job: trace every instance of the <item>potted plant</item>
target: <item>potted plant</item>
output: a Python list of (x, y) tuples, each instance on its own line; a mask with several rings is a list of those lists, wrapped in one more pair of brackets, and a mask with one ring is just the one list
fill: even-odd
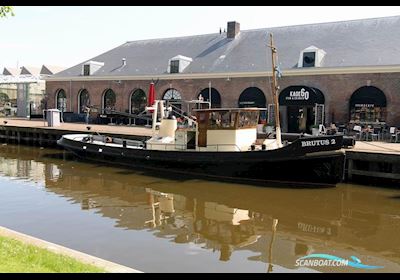
[(315, 124), (311, 126), (312, 134), (314, 136), (318, 136), (319, 134), (319, 125), (317, 124)]

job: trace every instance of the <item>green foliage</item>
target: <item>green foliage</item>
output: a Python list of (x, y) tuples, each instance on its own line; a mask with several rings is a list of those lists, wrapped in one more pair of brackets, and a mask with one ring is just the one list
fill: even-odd
[(46, 272), (44, 273), (53, 272), (105, 272), (102, 269), (89, 265), (81, 263), (72, 258), (58, 254), (30, 245), (26, 245), (16, 240), (0, 236), (0, 273), (7, 272)]
[(12, 16), (14, 16), (13, 10), (12, 6), (0, 6), (0, 18), (2, 17), (6, 17), (10, 14)]

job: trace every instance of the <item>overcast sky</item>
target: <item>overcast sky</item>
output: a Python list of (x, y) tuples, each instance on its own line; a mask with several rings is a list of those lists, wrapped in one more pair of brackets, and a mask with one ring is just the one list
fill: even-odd
[(14, 6), (15, 17), (0, 18), (1, 37), (0, 42), (0, 72), (4, 67), (31, 66), (40, 67), (44, 64), (69, 67), (87, 60), (126, 42), (136, 40), (205, 34), (219, 32), (219, 28), (226, 28), (227, 22), (235, 20), (239, 22), (242, 30), (292, 25), (400, 15), (400, 6), (373, 7), (369, 6), (342, 7), (286, 6), (282, 7), (256, 6), (247, 7), (217, 6), (163, 7), (127, 6), (106, 7), (86, 6), (75, 7), (71, 6)]

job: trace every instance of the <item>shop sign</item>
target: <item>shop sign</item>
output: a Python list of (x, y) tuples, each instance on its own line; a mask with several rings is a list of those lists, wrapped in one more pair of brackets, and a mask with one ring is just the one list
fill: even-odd
[(354, 106), (356, 107), (365, 108), (374, 108), (374, 104), (355, 104)]
[(240, 105), (253, 105), (256, 103), (253, 101), (242, 101), (238, 103), (240, 103)]
[(291, 91), (289, 92), (289, 96), (286, 96), (286, 100), (308, 100), (310, 95), (309, 91), (303, 88), (300, 89), (302, 90), (295, 91)]

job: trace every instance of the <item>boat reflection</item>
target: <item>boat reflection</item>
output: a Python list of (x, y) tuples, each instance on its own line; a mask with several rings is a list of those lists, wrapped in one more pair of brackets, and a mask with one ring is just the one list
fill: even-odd
[[(182, 244), (191, 243), (210, 250), (219, 252), (219, 261), (230, 261), (234, 252), (244, 251), (250, 254), (248, 260), (266, 263), (266, 271), (274, 271), (273, 264), (296, 270), (295, 262), (297, 258), (316, 252), (343, 256), (343, 257), (355, 255), (362, 259), (369, 259), (375, 265), (383, 265), (387, 269), (396, 270), (400, 269), (400, 239), (397, 234), (400, 230), (399, 190), (355, 186), (341, 184), (337, 188), (308, 190), (248, 187), (241, 185), (195, 180), (169, 180), (146, 176), (136, 172), (73, 161), (64, 160), (59, 151), (43, 150), (13, 146), (2, 146), (0, 150), (0, 163), (3, 176), (43, 181), (47, 191), (66, 197), (71, 203), (80, 203), (82, 210), (92, 210), (100, 215), (113, 219), (116, 227), (131, 230), (146, 230), (155, 236)], [(329, 268), (319, 267), (318, 271), (329, 271)], [(17, 166), (16, 170), (9, 166)]]

